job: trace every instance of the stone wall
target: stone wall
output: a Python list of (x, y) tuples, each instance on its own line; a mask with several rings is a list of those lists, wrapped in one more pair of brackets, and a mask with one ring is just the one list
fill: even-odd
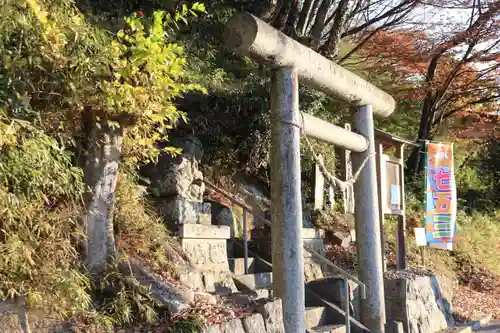
[(239, 319), (234, 319), (219, 325), (212, 326), (206, 329), (203, 333), (284, 333), (283, 317), (281, 299), (272, 301), (258, 307), (256, 312), (246, 317)]
[(451, 304), (452, 296), (452, 281), (442, 276), (437, 277), (433, 275), (421, 275), (409, 274), (406, 277), (404, 271), (392, 277), (386, 278), (384, 282), (385, 286), (385, 292), (387, 321), (392, 320), (402, 322), (405, 332), (412, 333), (432, 333), (440, 331), (453, 323)]

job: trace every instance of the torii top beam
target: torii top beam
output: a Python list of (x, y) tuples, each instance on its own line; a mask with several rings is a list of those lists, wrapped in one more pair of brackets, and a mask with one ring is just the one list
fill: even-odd
[(261, 20), (248, 13), (241, 12), (234, 15), (226, 25), (223, 37), (227, 47), (236, 52), (243, 55), (251, 55), (261, 62), (265, 62), (274, 67), (294, 67), (297, 71), (300, 79), (304, 80), (306, 84), (323, 92), (347, 102), (354, 106), (371, 105), (375, 113), (384, 116), (389, 116), (395, 109), (395, 100), (390, 95), (363, 79), (287, 36)]

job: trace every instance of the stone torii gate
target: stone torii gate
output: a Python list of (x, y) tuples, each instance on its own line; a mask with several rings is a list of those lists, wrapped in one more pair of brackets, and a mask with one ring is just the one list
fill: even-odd
[[(289, 333), (305, 333), (305, 297), (302, 237), (302, 209), (300, 171), (300, 136), (302, 131), (307, 135), (353, 152), (354, 169), (358, 169), (367, 158), (367, 162), (354, 186), (355, 200), (359, 204), (355, 206), (357, 249), (359, 257), (359, 279), (367, 286), (367, 298), (361, 302), (361, 322), (374, 333), (384, 332), (385, 315), (379, 211), (375, 158), (370, 158), (375, 152), (373, 112), (383, 116), (389, 116), (395, 109), (395, 101), (391, 96), (354, 74), (283, 34), (264, 22), (248, 13), (236, 13), (225, 26), (224, 39), (227, 47), (242, 55), (251, 55), (256, 59), (269, 65), (272, 69), (271, 107), (272, 112), (271, 175), (273, 265), (273, 287), (277, 296), (282, 298), (283, 304), (285, 331)], [(353, 111), (353, 132), (306, 114), (300, 114), (298, 96), (299, 79), (307, 85), (349, 103)]]

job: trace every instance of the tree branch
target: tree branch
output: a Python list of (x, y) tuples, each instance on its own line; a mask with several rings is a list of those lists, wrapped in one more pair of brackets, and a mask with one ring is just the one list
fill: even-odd
[(487, 97), (486, 97), (470, 102), (466, 103), (456, 108), (445, 113), (444, 112), (443, 118), (447, 118), (451, 116), (457, 112), (467, 107), (468, 106), (474, 105), (491, 102), (492, 101), (500, 98), (500, 94), (496, 95), (494, 95)]
[(342, 37), (346, 37), (351, 35), (356, 34), (366, 29), (370, 26), (390, 17), (406, 11), (410, 8), (414, 8), (418, 2), (414, 0), (404, 0), (399, 5), (392, 8), (386, 12), (381, 15), (374, 18), (356, 27), (349, 30), (342, 35)]
[(374, 30), (372, 31), (359, 43), (344, 56), (338, 61), (339, 64), (343, 63), (346, 60), (353, 54), (363, 47), (374, 35), (380, 31), (381, 31), (387, 28), (395, 25), (404, 19), (412, 10), (413, 9), (409, 9), (409, 10), (398, 17), (397, 17), (390, 22), (378, 27)]

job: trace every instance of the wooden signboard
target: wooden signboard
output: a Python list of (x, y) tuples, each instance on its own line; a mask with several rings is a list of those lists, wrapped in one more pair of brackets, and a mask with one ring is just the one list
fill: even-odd
[(383, 159), (385, 163), (381, 164), (385, 166), (385, 170), (381, 170), (383, 174), (382, 179), (382, 191), (384, 191), (382, 204), (384, 205), (384, 214), (391, 215), (404, 215), (404, 199), (402, 174), (402, 169), (401, 160), (397, 158), (385, 155), (384, 155)]

